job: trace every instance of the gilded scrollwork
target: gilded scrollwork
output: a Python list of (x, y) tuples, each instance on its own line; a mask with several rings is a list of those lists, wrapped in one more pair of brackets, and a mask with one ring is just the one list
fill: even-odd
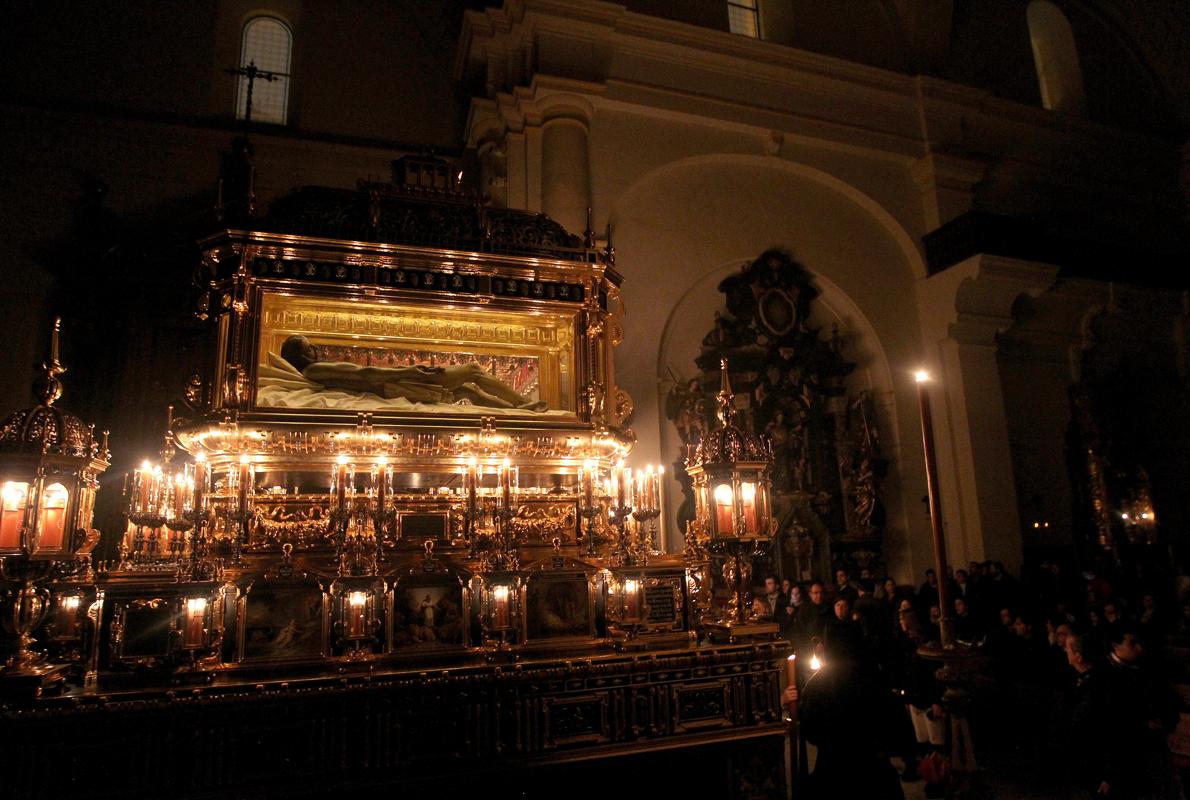
[(511, 521), (511, 527), (518, 539), (537, 539), (544, 543), (558, 537), (563, 543), (572, 543), (575, 539), (575, 533), (577, 521), (577, 508), (574, 503), (542, 503), (520, 506), (516, 515)]

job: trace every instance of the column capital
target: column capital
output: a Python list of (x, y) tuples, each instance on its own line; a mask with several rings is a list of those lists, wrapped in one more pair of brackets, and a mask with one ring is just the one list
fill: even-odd
[(933, 341), (953, 339), (964, 344), (994, 346), (997, 335), (1009, 329), (1013, 322), (1012, 312), (1015, 303), (1022, 295), (1037, 296), (1052, 288), (1057, 280), (1059, 269), (1056, 265), (984, 254), (967, 259), (923, 281), (920, 293), (923, 323)]
[(910, 174), (921, 193), (926, 230), (932, 230), (973, 209), (975, 187), (986, 179), (991, 164), (987, 159), (934, 151), (917, 159), (910, 167)]

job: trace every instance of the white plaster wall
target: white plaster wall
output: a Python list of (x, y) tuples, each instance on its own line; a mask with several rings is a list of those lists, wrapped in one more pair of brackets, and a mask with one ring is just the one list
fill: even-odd
[[(722, 300), (715, 287), (724, 275), (771, 247), (785, 247), (819, 278), (823, 322), (839, 320), (841, 330), (855, 340), (850, 355), (860, 360), (855, 386), (875, 390), (883, 408), (885, 444), (895, 467), (885, 486), (890, 521), (889, 564), (903, 581), (922, 570), (930, 561), (927, 516), (919, 499), (925, 490), (919, 466), (921, 453), (911, 374), (920, 353), (914, 286), (917, 266), (906, 256), (904, 234), (877, 205), (848, 185), (820, 171), (775, 157), (724, 154), (682, 158), (646, 173), (611, 199), (595, 197), (610, 206), (618, 266), (625, 276), (625, 343), (617, 354), (617, 378), (637, 402), (633, 426), (639, 439), (632, 461), (672, 463), (680, 454), (662, 406), (671, 368), (692, 374), (692, 359)], [(597, 190), (609, 180), (597, 156), (592, 167)], [(655, 153), (664, 139), (659, 130), (643, 149)], [(911, 465), (903, 482), (899, 464)], [(609, 145), (593, 144), (595, 153)]]

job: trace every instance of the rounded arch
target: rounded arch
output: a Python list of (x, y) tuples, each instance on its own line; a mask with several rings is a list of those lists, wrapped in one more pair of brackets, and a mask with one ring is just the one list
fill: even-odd
[(688, 157), (669, 162), (643, 175), (615, 200), (608, 220), (614, 229), (618, 220), (618, 210), (630, 202), (635, 194), (648, 191), (679, 173), (718, 167), (757, 167), (811, 181), (846, 199), (871, 217), (895, 243), (916, 278), (928, 278), (928, 272), (923, 256), (914, 239), (883, 205), (853, 185), (827, 172), (798, 162), (766, 156), (742, 154), (711, 154)]
[[(713, 312), (723, 305), (722, 295), (717, 291), (720, 282), (753, 260), (755, 256), (733, 259), (714, 267), (690, 284), (667, 315), (658, 350), (657, 377), (663, 381), (671, 377), (676, 361), (694, 362), (687, 352), (677, 349), (683, 345), (688, 349), (692, 339), (689, 335), (693, 332), (699, 337), (709, 331)], [(848, 356), (856, 361), (865, 387), (878, 391), (891, 391), (893, 387), (892, 372), (884, 349), (869, 319), (852, 299), (827, 277), (808, 268), (820, 292), (811, 316), (811, 325), (823, 328), (828, 322), (837, 324), (841, 333), (853, 340), (852, 344), (858, 348)]]
[(258, 121), (285, 125), (289, 119), (289, 83), (292, 72), (293, 28), (287, 20), (269, 11), (262, 11), (246, 17), (241, 29), (239, 64), (241, 70), (253, 67), (270, 76), (265, 80), (257, 80), (255, 75), (241, 74), (237, 82), (235, 114), (237, 118), (242, 119), (248, 114), (247, 105), (251, 95), (253, 118)]
[(1085, 113), (1086, 102), (1077, 48), (1071, 26), (1065, 15), (1058, 6), (1049, 0), (1031, 0), (1026, 9), (1026, 16), (1042, 102), (1046, 109), (1081, 115)]
[[(864, 365), (854, 388), (871, 388), (877, 394), (888, 456), (904, 464), (920, 462), (915, 438), (901, 433), (914, 429), (916, 405), (907, 370), (920, 361), (922, 344), (916, 287), (927, 271), (914, 241), (887, 209), (847, 182), (809, 166), (771, 157), (730, 154), (692, 156), (660, 165), (630, 182), (610, 203), (618, 268), (625, 278), (625, 345), (615, 352), (617, 382), (631, 394), (637, 407), (632, 424), (637, 436), (634, 461), (679, 463), (680, 449), (663, 410), (672, 377), (689, 376), (701, 342), (724, 298), (716, 291), (720, 279), (772, 247), (785, 248), (814, 275), (821, 294), (815, 305), (826, 327), (839, 319), (841, 332), (855, 336), (856, 348), (848, 356)], [(898, 573), (908, 572), (909, 532), (927, 529), (916, 505), (904, 499), (920, 495), (916, 474), (894, 476), (886, 483), (890, 558)], [(666, 541), (677, 546), (676, 529), (669, 529)], [(669, 375), (668, 365), (677, 367), (678, 376)]]

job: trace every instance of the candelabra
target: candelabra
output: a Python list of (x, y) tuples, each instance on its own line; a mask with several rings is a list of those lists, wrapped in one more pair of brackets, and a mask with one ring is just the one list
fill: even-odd
[(166, 489), (162, 468), (145, 461), (141, 468), (134, 471), (132, 488), (127, 515), (129, 522), (135, 526), (130, 548), (124, 548), (125, 559), (130, 559), (132, 564), (138, 565), (155, 561), (159, 544), (159, 532), (166, 520), (165, 510), (167, 506)]
[(387, 458), (382, 456), (377, 458), (376, 463), (372, 471), (370, 495), (372, 500), (371, 521), (377, 543), (384, 542), (394, 545), (399, 537), (398, 514), (392, 501), (393, 481), (392, 467), (388, 465)]
[(471, 458), (464, 472), (465, 507), (464, 512), (466, 532), (470, 555), (479, 562), (479, 572), (512, 571), (519, 569), (519, 558), (512, 521), (518, 515), (515, 500), (519, 471), (506, 459), (496, 468), (496, 489), (485, 493), (480, 486), (483, 474), (476, 458)]
[(657, 535), (657, 520), (661, 514), (660, 502), (662, 477), (664, 473), (664, 467), (659, 467), (655, 470), (650, 464), (645, 471), (636, 473), (634, 487), (634, 505), (633, 518), (638, 524), (641, 550), (651, 556), (659, 555)]
[(579, 509), (579, 513), (584, 522), (583, 527), (583, 534), (585, 553), (588, 557), (597, 555), (596, 542), (596, 522), (601, 510), (595, 501), (594, 488), (599, 481), (598, 464), (595, 460), (587, 460), (581, 465), (578, 476), (581, 499)]
[(646, 566), (648, 559), (648, 551), (641, 548), (640, 538), (633, 533), (628, 521), (633, 512), (632, 506), (617, 504), (612, 505), (609, 509), (609, 524), (615, 532), (615, 544), (612, 554), (612, 563), (617, 566)]

